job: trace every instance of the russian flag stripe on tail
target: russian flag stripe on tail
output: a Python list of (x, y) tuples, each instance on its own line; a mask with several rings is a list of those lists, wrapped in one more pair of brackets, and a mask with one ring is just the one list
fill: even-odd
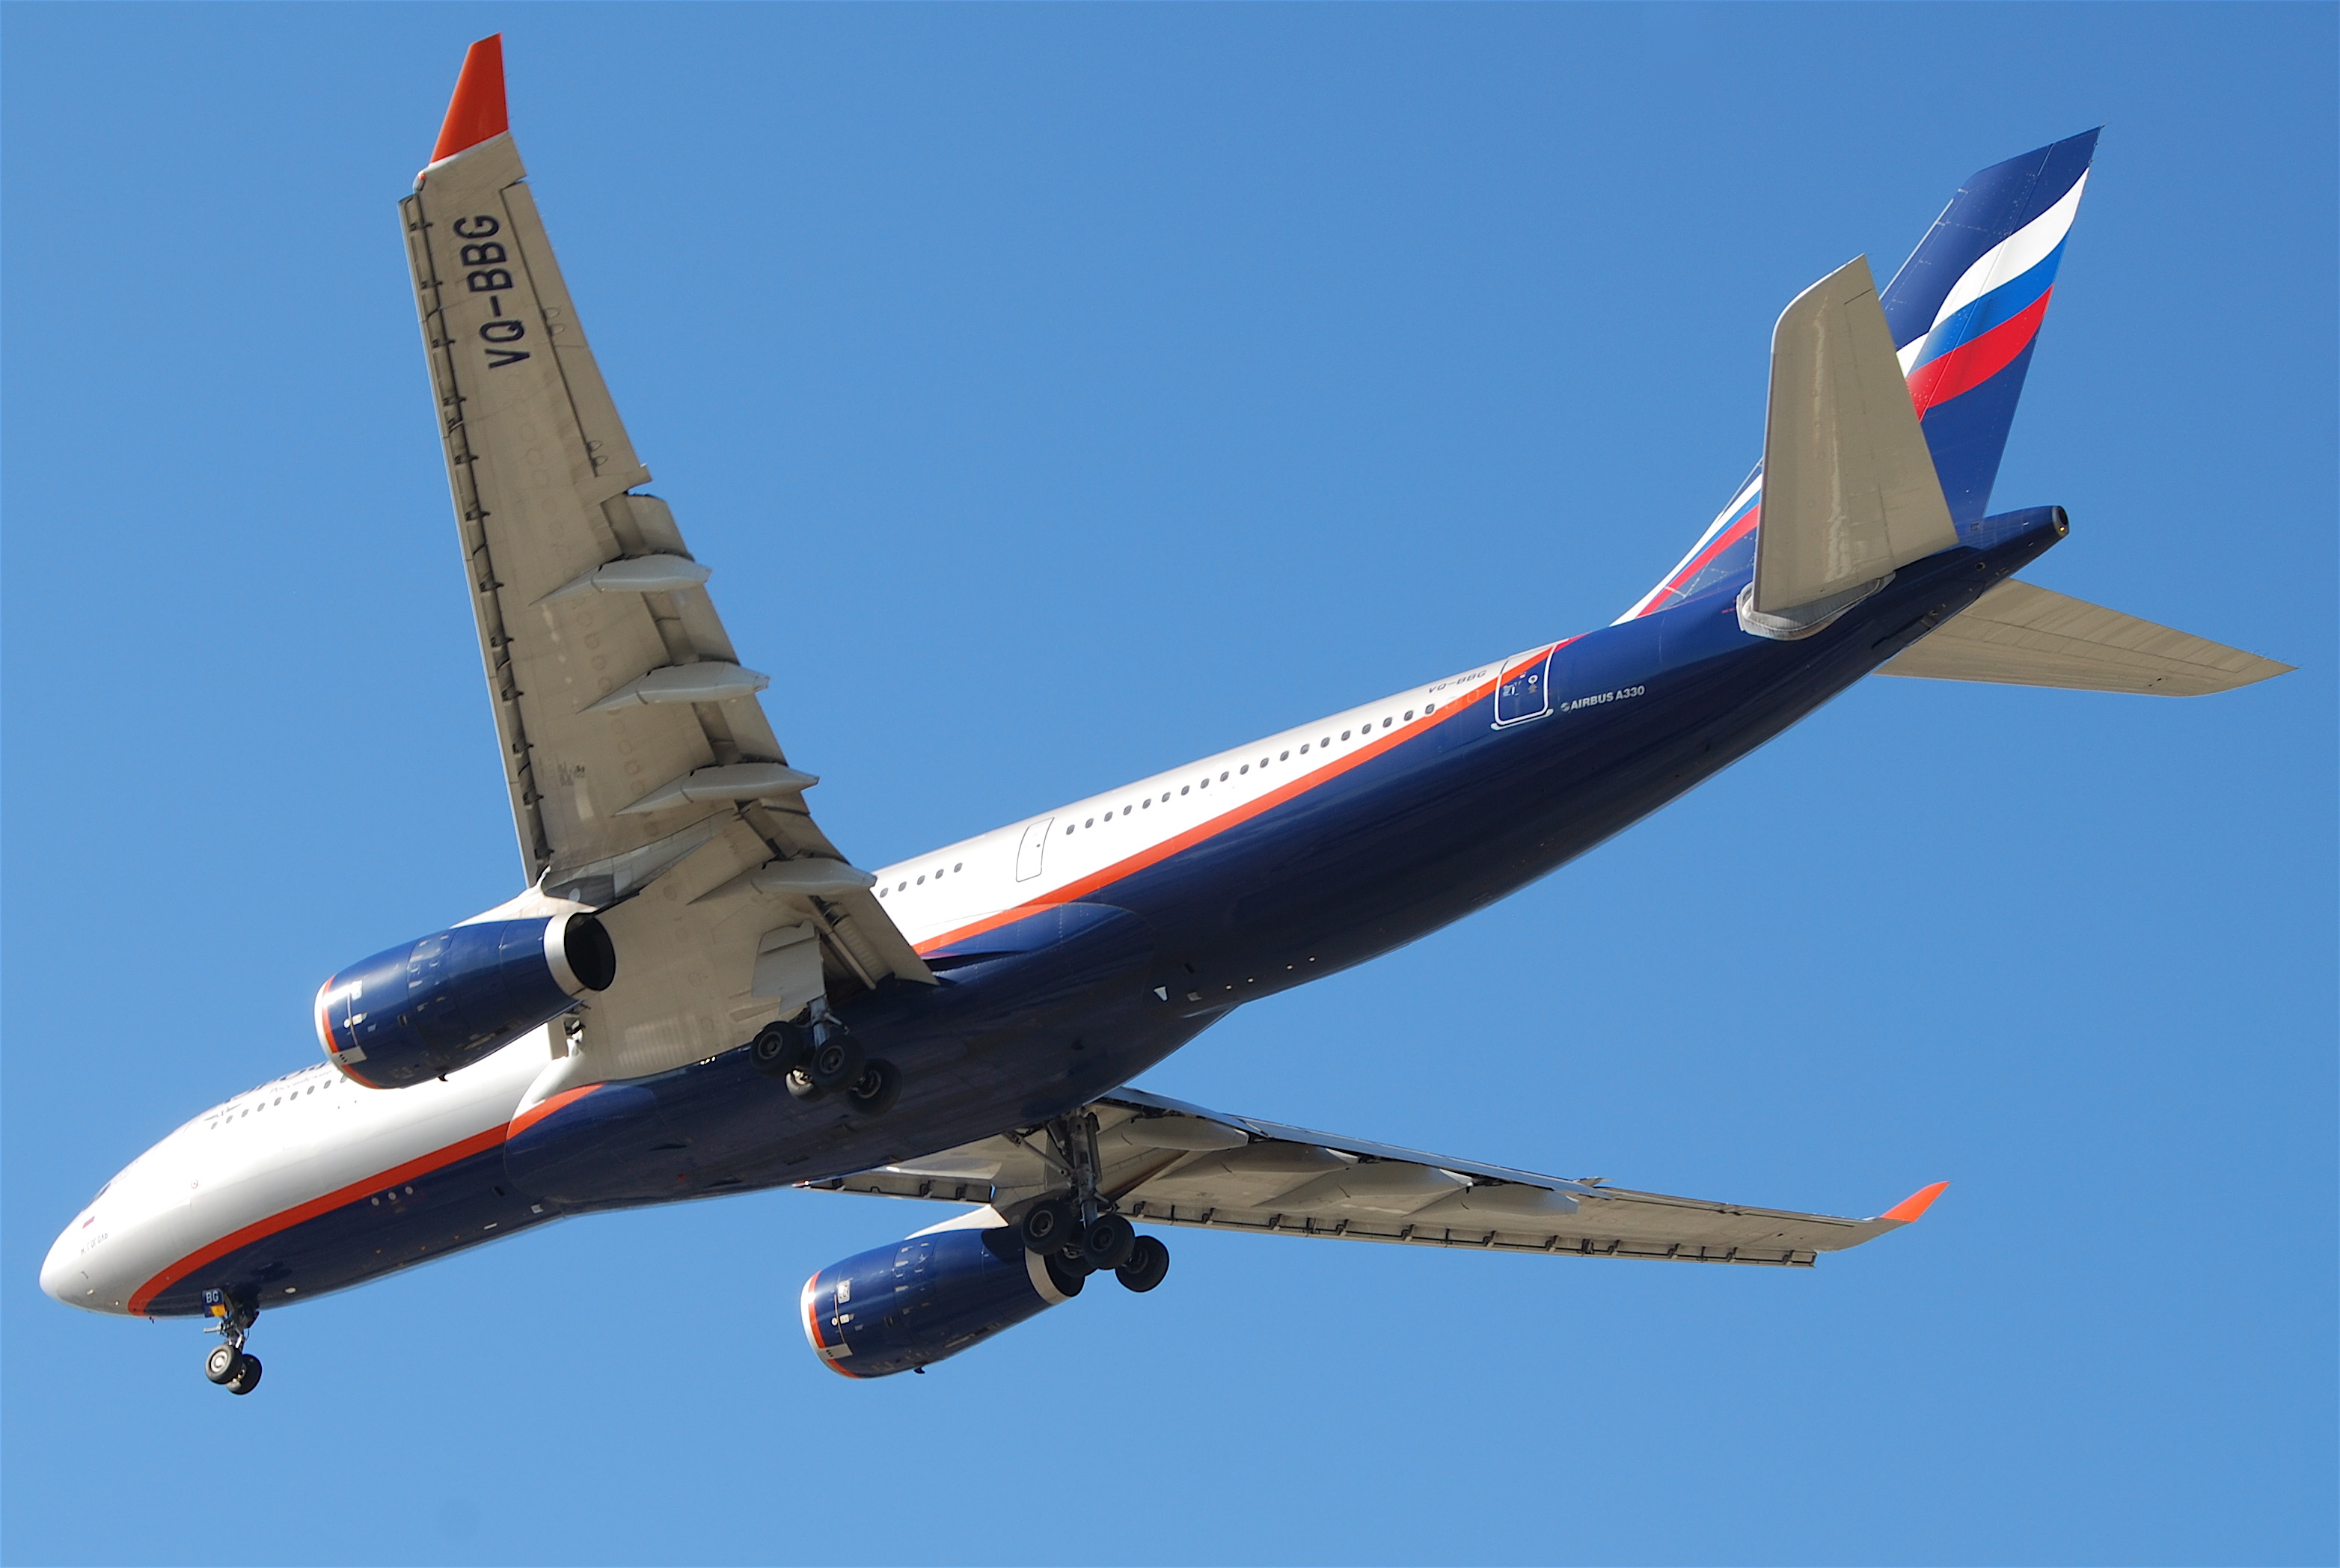
[(1889, 325), (1909, 375), (1954, 522), (1968, 524), (1985, 513), (2035, 340), (2084, 190), (2098, 134), (2093, 130), (1981, 171), (1968, 180), (1880, 296)]
[[(1954, 523), (1964, 529), (1984, 516), (2036, 341), (2085, 187), (2098, 133), (2093, 130), (1980, 171), (1965, 183), (1881, 294), (1881, 302)], [(1753, 529), (1760, 515), (1760, 476), (1738, 492), (1681, 563), (1619, 620), (1651, 614), (1751, 571)]]

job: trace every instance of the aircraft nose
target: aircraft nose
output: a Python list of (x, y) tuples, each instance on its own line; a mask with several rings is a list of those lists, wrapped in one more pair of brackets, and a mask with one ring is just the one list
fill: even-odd
[(43, 1264), (38, 1282), (44, 1293), (64, 1304), (88, 1308), (94, 1304), (95, 1285), (86, 1271), (87, 1258), (83, 1255), (80, 1231), (90, 1216), (81, 1216), (71, 1225), (55, 1240)]

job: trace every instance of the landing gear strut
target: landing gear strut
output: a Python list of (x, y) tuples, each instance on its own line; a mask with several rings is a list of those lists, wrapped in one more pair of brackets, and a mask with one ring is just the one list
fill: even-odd
[(766, 1026), (750, 1044), (750, 1054), (759, 1069), (781, 1080), (793, 1098), (808, 1102), (837, 1093), (854, 1115), (875, 1116), (891, 1108), (901, 1093), (901, 1074), (889, 1061), (869, 1058), (844, 1023), (829, 1011), (825, 999), (816, 999), (808, 1010), (805, 1023), (778, 1022)]
[(263, 1369), (259, 1358), (244, 1350), (246, 1336), (256, 1317), (256, 1310), (238, 1301), (226, 1290), (205, 1290), (204, 1309), (215, 1321), (214, 1330), (223, 1339), (206, 1356), (205, 1374), (209, 1381), (223, 1385), (237, 1395), (247, 1394), (259, 1385)]
[(1142, 1293), (1158, 1286), (1168, 1272), (1169, 1250), (1157, 1237), (1138, 1236), (1128, 1219), (1098, 1189), (1097, 1120), (1093, 1113), (1084, 1111), (1044, 1124), (1050, 1149), (1043, 1149), (1036, 1140), (1018, 1138), (1064, 1173), (1072, 1189), (1066, 1196), (1044, 1200), (1026, 1210), (1020, 1223), (1021, 1240), (1027, 1250), (1049, 1258), (1052, 1267), (1078, 1277), (1093, 1272), (1112, 1271), (1125, 1287)]

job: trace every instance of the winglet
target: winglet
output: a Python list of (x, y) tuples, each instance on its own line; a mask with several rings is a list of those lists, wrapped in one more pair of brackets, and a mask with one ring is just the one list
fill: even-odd
[(1879, 1217), (1899, 1224), (1911, 1223), (1922, 1216), (1950, 1183), (1942, 1180), (1924, 1187), (1888, 1210)]
[(497, 33), (471, 45), (430, 162), (436, 163), (504, 133), (509, 127), (501, 37)]

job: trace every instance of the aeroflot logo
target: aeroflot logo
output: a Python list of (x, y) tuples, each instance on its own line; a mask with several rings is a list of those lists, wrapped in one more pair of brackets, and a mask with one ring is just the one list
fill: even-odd
[(464, 242), (458, 249), (458, 262), (466, 270), (465, 280), (470, 293), (488, 295), (492, 318), (479, 327), (478, 335), (487, 346), (490, 368), (500, 368), (530, 358), (530, 352), (511, 347), (527, 337), (526, 325), (519, 319), (503, 315), (502, 293), (516, 288), (512, 273), (505, 263), (510, 260), (505, 244), (492, 237), (501, 233), (500, 220), (485, 214), (456, 219), (451, 226), (453, 233)]

